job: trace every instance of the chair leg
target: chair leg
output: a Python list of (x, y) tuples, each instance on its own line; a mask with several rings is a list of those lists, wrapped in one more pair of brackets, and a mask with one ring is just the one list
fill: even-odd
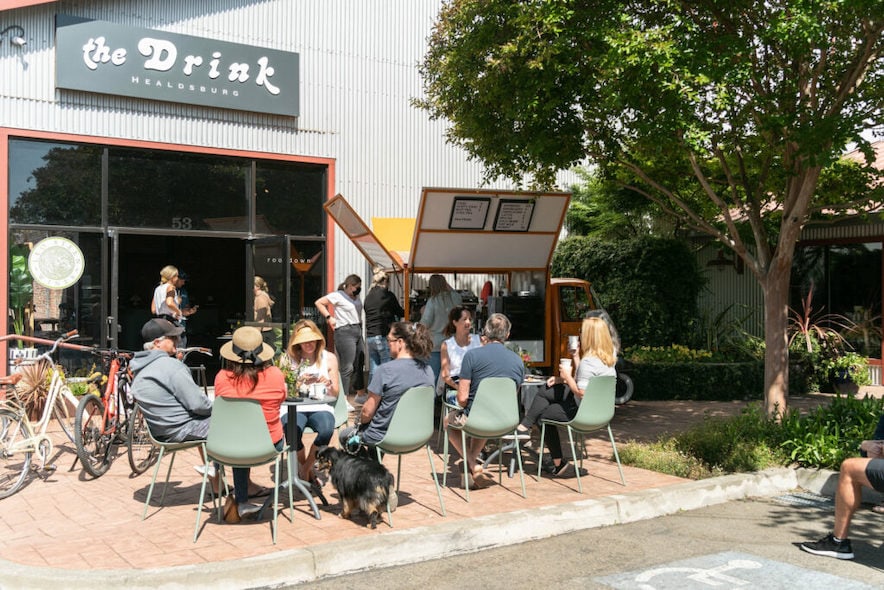
[[(290, 522), (294, 523), (293, 493), (293, 486), (289, 480), (287, 485), (290, 513)], [(290, 481), (294, 469), (295, 469), (292, 453), (286, 451), (287, 471), (287, 476)], [(279, 481), (276, 482), (277, 488), (279, 485)]]
[(514, 442), (515, 446), (514, 451), (516, 454), (520, 477), (523, 498), (527, 498), (524, 474), (521, 454), (521, 450), (519, 444), (518, 433), (514, 431)]
[(540, 480), (541, 476), (543, 454), (544, 448), (545, 436), (546, 424), (542, 422), (541, 425), (541, 435), (539, 444), (538, 457), (537, 479)]
[(426, 450), (428, 457), (436, 488), (438, 498), (440, 503), (440, 507), (442, 512), (442, 516), (445, 517), (446, 513), (439, 483), (437, 473), (434, 466), (432, 455), (430, 451), (429, 445), (425, 445)]
[(463, 459), (463, 463), (464, 479), (463, 479), (465, 491), (466, 501), (469, 502), (469, 477), (468, 472), (469, 468), (467, 458), (466, 459), (467, 451), (467, 446), (466, 435), (465, 431), (461, 428), (462, 447), (464, 455)]
[[(160, 505), (163, 506), (165, 497), (167, 491), (171, 473), (176, 455), (176, 451), (172, 451), (171, 454), (169, 464), (168, 466), (166, 479), (164, 484), (163, 491), (161, 498)], [(161, 451), (165, 449), (161, 449)]]
[(446, 429), (444, 433), (443, 452), (443, 479), (442, 483), (443, 487), (447, 486), (447, 472), (448, 464), (449, 444), (448, 429)]
[(208, 469), (209, 463), (207, 459), (205, 472), (203, 474), (203, 478), (201, 486), (194, 533), (193, 542), (196, 543), (198, 536), (205, 493), (205, 490), (208, 477)]
[(608, 429), (609, 436), (614, 454), (617, 464), (621, 479), (622, 485), (626, 486), (625, 479), (618, 453), (612, 432), (609, 424)]
[(398, 495), (400, 489), (401, 477), (401, 472), (402, 456), (400, 453), (398, 456), (398, 461), (396, 481), (396, 491)]
[[(577, 463), (578, 459), (577, 458), (575, 445), (574, 443), (572, 430), (570, 426), (566, 426), (568, 434), (571, 450), (572, 458), (575, 462), (575, 472), (578, 484), (578, 490), (582, 495), (582, 485), (580, 477), (580, 468)], [(579, 463), (582, 464), (582, 454)]]
[[(146, 514), (148, 509), (149, 503), (154, 487), (156, 479), (164, 453), (165, 448), (161, 446), (159, 454), (156, 465), (154, 469), (153, 475), (146, 499), (144, 507), (142, 516), (142, 520), (146, 519)], [(167, 477), (167, 483), (168, 481), (168, 475)]]
[(280, 473), (280, 460), (281, 456), (277, 455), (274, 465), (274, 480), (273, 503), (272, 539), (274, 546), (277, 542), (278, 518), (278, 493), (279, 487), (278, 485)]

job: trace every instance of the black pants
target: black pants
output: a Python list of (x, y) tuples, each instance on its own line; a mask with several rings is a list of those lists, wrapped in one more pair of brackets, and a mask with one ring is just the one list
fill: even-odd
[[(570, 390), (561, 384), (557, 384), (552, 387), (546, 388), (541, 388), (521, 422), (522, 425), (529, 429), (537, 423), (541, 418), (564, 422), (570, 421), (576, 415), (578, 406), (574, 397)], [(558, 427), (548, 427), (545, 436), (547, 446), (553, 459), (562, 459), (563, 453)]]

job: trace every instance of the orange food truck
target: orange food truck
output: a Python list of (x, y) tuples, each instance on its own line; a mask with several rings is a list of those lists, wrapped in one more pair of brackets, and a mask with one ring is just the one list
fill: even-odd
[(578, 336), (582, 318), (594, 311), (604, 314), (588, 281), (574, 278), (551, 278), (549, 269), (552, 256), (560, 235), (571, 195), (563, 192), (529, 192), (475, 189), (423, 188), (417, 218), (372, 218), (372, 230), (340, 194), (324, 205), (327, 212), (371, 264), (399, 276), (407, 318), (417, 320), (426, 297), (426, 278), (433, 273), (449, 275), (449, 282), (461, 295), (465, 306), (475, 308), (477, 329), (488, 315), (495, 312), (505, 313), (512, 323), (510, 343), (530, 355), (530, 366), (549, 376), (561, 357), (568, 356), (568, 336)]

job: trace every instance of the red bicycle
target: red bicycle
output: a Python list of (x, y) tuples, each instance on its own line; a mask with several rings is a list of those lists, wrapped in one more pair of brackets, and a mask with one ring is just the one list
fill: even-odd
[[(85, 471), (96, 478), (106, 473), (112, 460), (112, 451), (115, 446), (131, 441), (134, 428), (146, 428), (142, 420), (140, 425), (133, 420), (135, 405), (131, 390), (132, 374), (129, 368), (129, 362), (134, 354), (128, 352), (112, 350), (102, 352), (108, 359), (107, 381), (104, 392), (101, 397), (95, 394), (88, 394), (82, 397), (76, 412), (75, 423), (75, 442), (78, 457)], [(130, 451), (130, 467), (139, 474), (148, 467), (149, 461), (140, 470), (136, 470), (136, 464)], [(140, 457), (137, 466), (142, 467)]]

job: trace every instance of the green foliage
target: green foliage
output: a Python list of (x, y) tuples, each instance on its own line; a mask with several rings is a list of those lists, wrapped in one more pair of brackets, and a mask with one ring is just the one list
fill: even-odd
[(871, 381), (868, 368), (868, 362), (866, 358), (854, 352), (847, 352), (834, 357), (824, 359), (822, 366), (830, 379), (835, 380), (841, 379), (849, 381), (858, 386), (871, 385)]
[(761, 361), (735, 363), (707, 362), (631, 362), (628, 372), (634, 383), (636, 399), (647, 400), (719, 400), (724, 401), (762, 398), (764, 366)]
[[(870, 146), (864, 132), (881, 126), (884, 100), (884, 20), (879, 2), (713, 1), (675, 2), (576, 2), (565, 0), (530, 2), (452, 0), (441, 9), (420, 68), (425, 97), (414, 102), (433, 118), (448, 121), (448, 138), (482, 163), (489, 178), (506, 177), (520, 184), (530, 177), (537, 186), (552, 186), (557, 172), (591, 160), (603, 178), (652, 201), (679, 225), (709, 235), (741, 256), (764, 292), (768, 315), (782, 314), (766, 328), (780, 332), (785, 321), (789, 269), (800, 230), (812, 214), (834, 204), (860, 212), (876, 208), (875, 175), (867, 165), (838, 171), (834, 166), (846, 145), (855, 140), (869, 159)], [(670, 317), (676, 337), (657, 326), (652, 315), (669, 302), (667, 293), (649, 292), (634, 301), (637, 307), (610, 312), (627, 341), (653, 345), (683, 342), (682, 317)], [(767, 390), (777, 399), (782, 398), (787, 346), (769, 333)], [(600, 284), (598, 289), (624, 307), (627, 301), (616, 289)], [(614, 276), (599, 269), (576, 276)], [(628, 274), (638, 258), (615, 269)]]
[(631, 347), (624, 351), (624, 357), (634, 362), (678, 363), (683, 362), (701, 362), (713, 360), (713, 354), (707, 350), (694, 350), (682, 345), (673, 345), (665, 347), (649, 347), (645, 346)]
[(871, 437), (879, 418), (884, 411), (884, 400), (868, 397), (860, 399), (853, 396), (836, 396), (828, 406), (822, 406), (804, 416), (792, 413), (783, 418), (781, 425), (782, 432), (780, 446), (787, 452), (790, 459), (799, 465), (807, 467), (837, 469), (842, 461), (848, 457), (857, 456), (859, 443), (863, 440)]
[(623, 346), (639, 344), (657, 346), (689, 342), (692, 331), (690, 319), (697, 316), (697, 299), (704, 282), (696, 260), (684, 242), (672, 239), (645, 237), (626, 240), (609, 241), (584, 237), (570, 237), (560, 242), (554, 254), (551, 268), (552, 276), (567, 276), (585, 279), (593, 283), (595, 290), (603, 296), (603, 302), (618, 329)]
[(14, 329), (16, 334), (24, 335), (25, 309), (33, 299), (33, 281), (28, 268), (28, 261), (29, 249), (23, 245), (14, 245), (10, 249), (9, 296), (9, 302), (14, 314)]
[(623, 463), (687, 478), (696, 479), (734, 472), (752, 472), (775, 466), (797, 465), (812, 468), (838, 469), (844, 459), (858, 455), (858, 444), (871, 436), (884, 409), (884, 400), (872, 398), (836, 397), (830, 404), (819, 407), (803, 416), (793, 411), (782, 416), (779, 422), (766, 416), (760, 407), (751, 404), (738, 416), (727, 418), (707, 418), (701, 423), (679, 434), (664, 437), (652, 444), (629, 443), (618, 448)]

